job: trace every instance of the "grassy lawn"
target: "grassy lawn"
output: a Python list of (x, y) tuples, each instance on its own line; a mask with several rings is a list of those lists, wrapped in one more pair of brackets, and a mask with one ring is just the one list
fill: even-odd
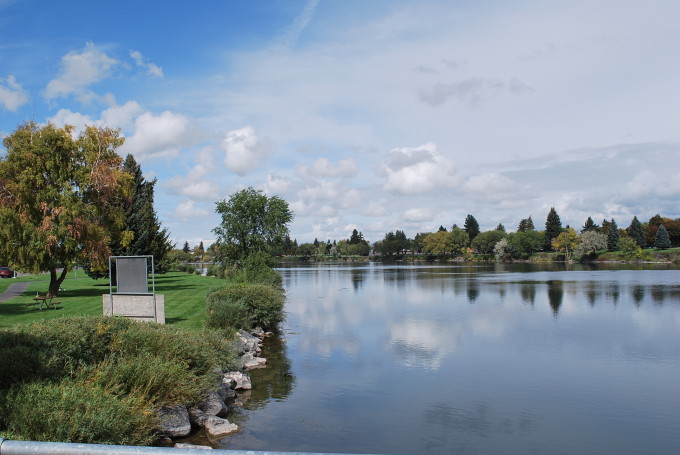
[[(4, 291), (11, 283), (22, 281), (31, 282), (22, 296), (0, 303), (0, 327), (68, 316), (83, 315), (101, 315), (103, 311), (102, 304), (102, 294), (109, 294), (109, 279), (92, 280), (82, 271), (70, 272), (61, 286), (66, 290), (59, 293), (58, 300), (63, 302), (58, 309), (40, 310), (33, 308), (27, 309), (25, 304), (31, 302), (36, 293), (44, 295), (48, 289), (49, 275), (39, 275), (0, 280), (0, 292)], [(164, 275), (156, 275), (156, 293), (165, 295), (166, 323), (183, 328), (198, 329), (203, 327), (205, 319), (205, 298), (208, 291), (224, 282), (214, 277), (206, 277), (179, 272), (170, 272)]]

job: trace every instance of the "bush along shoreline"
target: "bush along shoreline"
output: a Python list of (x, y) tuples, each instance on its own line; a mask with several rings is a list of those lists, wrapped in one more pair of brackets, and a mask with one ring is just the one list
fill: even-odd
[(170, 445), (176, 440), (203, 428), (211, 443), (239, 429), (224, 418), (228, 406), (239, 406), (238, 393), (252, 387), (246, 370), (264, 367), (267, 361), (259, 357), (262, 338), (282, 322), (285, 297), (280, 273), (255, 260), (237, 269), (222, 269), (224, 284), (210, 291), (206, 298), (206, 327), (201, 330), (182, 329), (168, 325), (136, 322), (125, 318), (97, 316), (59, 318), (0, 330), (0, 426), (0, 436), (20, 440), (131, 445)]

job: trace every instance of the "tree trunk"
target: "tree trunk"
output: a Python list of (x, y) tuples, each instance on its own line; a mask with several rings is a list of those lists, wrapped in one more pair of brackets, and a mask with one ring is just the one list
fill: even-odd
[(59, 289), (67, 274), (68, 270), (65, 266), (62, 271), (58, 277), (56, 268), (50, 268), (50, 282), (47, 294), (47, 296), (52, 298), (57, 297)]

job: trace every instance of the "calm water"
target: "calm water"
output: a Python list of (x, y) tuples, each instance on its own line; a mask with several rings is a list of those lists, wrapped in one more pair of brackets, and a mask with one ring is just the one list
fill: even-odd
[(243, 426), (241, 432), (223, 442), (226, 449), (405, 454), (680, 454), (680, 270), (658, 268), (634, 270), (618, 269), (491, 265), (473, 266), (388, 266), (369, 264), (360, 266), (329, 266), (281, 268), (288, 297), (284, 343), (272, 339), (266, 350), (271, 366), (252, 374), (256, 390), (246, 408), (230, 418)]

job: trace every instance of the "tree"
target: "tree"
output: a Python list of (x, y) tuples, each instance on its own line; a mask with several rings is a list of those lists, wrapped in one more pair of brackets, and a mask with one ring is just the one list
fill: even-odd
[(517, 231), (520, 232), (525, 232), (535, 230), (534, 224), (531, 216), (530, 216), (526, 219), (522, 219), (519, 224), (518, 227)]
[(349, 244), (351, 245), (355, 245), (364, 242), (363, 234), (355, 229), (354, 229), (349, 240)]
[(493, 251), (495, 256), (497, 260), (503, 260), (510, 255), (511, 251), (507, 238), (503, 238), (494, 245)]
[(593, 219), (589, 216), (583, 226), (581, 230), (581, 234), (582, 233), (589, 231), (595, 231), (599, 229), (598, 225), (594, 223)]
[(550, 251), (552, 247), (552, 240), (558, 236), (562, 231), (562, 226), (560, 218), (556, 211), (552, 206), (546, 219), (545, 228), (544, 251)]
[(496, 228), (495, 230), (498, 231), (502, 231), (500, 232), (506, 233), (506, 229), (502, 223), (499, 223)]
[(497, 242), (506, 237), (506, 235), (504, 232), (497, 230), (490, 231), (486, 231), (480, 234), (474, 238), (471, 242), (472, 247), (480, 253), (485, 254), (489, 254), (493, 252), (493, 249)]
[(580, 235), (580, 242), (574, 250), (574, 253), (580, 256), (586, 256), (601, 250), (607, 249), (607, 235), (594, 230), (587, 230)]
[(425, 252), (435, 255), (445, 255), (451, 251), (450, 238), (448, 231), (437, 231), (437, 232), (426, 235), (423, 240), (423, 248)]
[(655, 239), (654, 247), (658, 249), (666, 249), (671, 247), (671, 243), (669, 235), (666, 229), (662, 223), (658, 228)]
[(185, 241), (185, 243), (182, 249), (183, 252), (185, 253), (189, 253), (190, 251), (190, 249), (188, 241)]
[(293, 214), (290, 210), (286, 201), (277, 196), (268, 197), (260, 190), (249, 187), (231, 195), (228, 199), (216, 203), (216, 211), (222, 218), (221, 224), (212, 231), (217, 235), (218, 252), (217, 259), (222, 262), (241, 261), (250, 254), (258, 252), (270, 253), (276, 245), (283, 243), (285, 236), (289, 234), (288, 225), (293, 220)]
[(607, 238), (607, 249), (611, 251), (618, 250), (618, 245), (620, 238), (620, 234), (618, 230), (618, 227), (613, 217), (608, 229)]
[(514, 257), (522, 259), (527, 259), (533, 254), (541, 250), (544, 246), (544, 233), (532, 229), (523, 232), (521, 231), (514, 233), (508, 234), (508, 243), (512, 252)]
[(154, 259), (154, 268), (156, 273), (166, 273), (172, 264), (167, 254), (175, 247), (169, 239), (169, 233), (166, 228), (162, 228), (154, 208), (154, 191), (157, 180), (147, 181), (143, 176), (141, 168), (132, 155), (128, 154), (123, 164), (123, 170), (132, 176), (132, 191), (130, 197), (123, 205), (125, 212), (125, 231), (126, 237), (117, 245), (112, 245), (114, 254), (131, 256), (144, 255), (152, 255)]
[(480, 232), (479, 224), (472, 214), (468, 214), (465, 220), (464, 225), (464, 230), (468, 235), (471, 242)]
[(20, 126), (2, 141), (7, 151), (0, 161), (0, 257), (16, 269), (36, 273), (48, 270), (51, 276), (47, 296), (56, 296), (67, 273), (77, 262), (87, 262), (99, 267), (108, 264), (111, 238), (121, 236), (124, 225), (123, 200), (130, 191), (131, 178), (121, 167), (122, 159), (115, 151), (123, 142), (118, 131), (102, 127), (89, 127), (74, 140), (72, 126), (58, 128), (51, 124), (40, 126), (32, 121)]
[(455, 225), (454, 225), (449, 235), (450, 241), (449, 239), (452, 254), (457, 255), (462, 254), (466, 248), (470, 246), (470, 239), (468, 234), (462, 229)]
[(571, 260), (572, 255), (579, 242), (579, 238), (575, 230), (571, 228), (567, 228), (556, 237), (552, 240), (551, 245), (554, 250), (566, 253), (565, 254), (565, 258), (567, 261)]
[(640, 248), (646, 248), (647, 244), (641, 224), (635, 215), (630, 225), (627, 229), (628, 235), (635, 240), (635, 241)]

